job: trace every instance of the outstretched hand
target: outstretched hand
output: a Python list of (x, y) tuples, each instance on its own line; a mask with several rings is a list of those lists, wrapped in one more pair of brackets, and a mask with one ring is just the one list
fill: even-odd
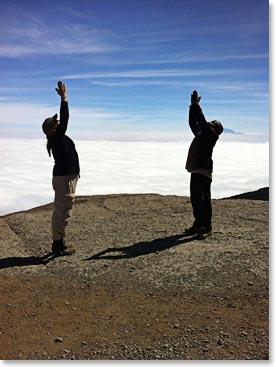
[(198, 93), (195, 89), (191, 95), (191, 104), (194, 105), (199, 104), (201, 98), (202, 97), (198, 96)]
[(57, 93), (62, 97), (67, 97), (67, 92), (65, 84), (61, 81), (60, 80), (57, 84), (58, 86), (59, 87), (54, 89), (58, 92)]

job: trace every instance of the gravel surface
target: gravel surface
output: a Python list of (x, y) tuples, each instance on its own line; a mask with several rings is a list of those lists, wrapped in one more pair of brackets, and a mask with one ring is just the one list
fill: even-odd
[(192, 224), (192, 212), (189, 198), (185, 197), (150, 194), (132, 195), (112, 195), (78, 197), (73, 210), (73, 216), (67, 231), (67, 242), (77, 247), (77, 253), (72, 256), (55, 258), (49, 254), (51, 243), (51, 232), (50, 223), (52, 204), (0, 217), (0, 280), (1, 284), (0, 359), (70, 359), (119, 360), (124, 359), (177, 360), (269, 360), (269, 288), (269, 233), (268, 226), (269, 202), (260, 200), (213, 200), (213, 235), (203, 240), (185, 236), (183, 231)]

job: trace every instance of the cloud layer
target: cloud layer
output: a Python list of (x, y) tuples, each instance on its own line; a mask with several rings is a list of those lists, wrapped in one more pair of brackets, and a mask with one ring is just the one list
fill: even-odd
[[(129, 142), (107, 141), (77, 141), (76, 146), (80, 157), (81, 175), (77, 190), (77, 195), (89, 195), (119, 193), (156, 193), (166, 195), (189, 195), (189, 173), (185, 171), (185, 164), (189, 142)], [(53, 201), (53, 192), (51, 184), (53, 161), (48, 157), (44, 140), (30, 139), (1, 139), (0, 150), (0, 158), (2, 173), (0, 180), (0, 194), (1, 200), (0, 215), (16, 211), (29, 209), (33, 207), (45, 204)], [(220, 198), (258, 189), (258, 188), (269, 185), (269, 143), (253, 143), (220, 141), (214, 149), (214, 177), (212, 187), (213, 198)]]

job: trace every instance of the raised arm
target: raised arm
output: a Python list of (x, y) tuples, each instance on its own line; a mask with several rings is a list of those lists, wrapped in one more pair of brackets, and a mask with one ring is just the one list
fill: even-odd
[(65, 84), (60, 81), (56, 84), (58, 84), (58, 88), (56, 88), (57, 93), (59, 94), (61, 98), (60, 111), (60, 122), (57, 128), (57, 133), (61, 135), (64, 135), (67, 129), (69, 117), (69, 110), (68, 105), (67, 92)]
[(191, 96), (191, 103), (189, 113), (189, 125), (194, 135), (197, 135), (207, 124), (207, 122), (199, 104), (201, 97), (199, 97), (197, 91), (194, 91), (192, 95)]

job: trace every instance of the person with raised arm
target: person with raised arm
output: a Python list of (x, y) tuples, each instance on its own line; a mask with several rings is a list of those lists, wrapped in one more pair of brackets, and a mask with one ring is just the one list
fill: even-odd
[(75, 247), (71, 245), (67, 245), (65, 238), (65, 229), (72, 215), (72, 209), (75, 198), (76, 188), (80, 173), (79, 160), (75, 145), (73, 141), (66, 134), (69, 118), (69, 113), (67, 91), (65, 84), (61, 81), (59, 81), (55, 90), (61, 98), (60, 109), (60, 121), (57, 114), (45, 120), (42, 125), (42, 129), (46, 136), (47, 140), (47, 149), (49, 156), (53, 155), (54, 161), (52, 184), (55, 193), (51, 224), (52, 226), (52, 251), (56, 256), (73, 255), (76, 251)]
[(213, 167), (213, 162), (212, 157), (213, 149), (220, 135), (223, 131), (223, 127), (220, 121), (216, 120), (209, 122), (207, 122), (199, 104), (201, 97), (198, 96), (198, 92), (194, 90), (191, 96), (191, 104), (189, 110), (189, 125), (195, 137), (194, 138), (190, 146), (186, 163), (186, 170), (191, 173), (190, 186), (190, 197), (193, 210), (194, 222), (190, 228), (186, 229), (185, 233), (193, 235), (195, 234), (200, 236), (203, 238), (211, 234), (212, 230), (212, 215), (211, 192), (211, 187)]

